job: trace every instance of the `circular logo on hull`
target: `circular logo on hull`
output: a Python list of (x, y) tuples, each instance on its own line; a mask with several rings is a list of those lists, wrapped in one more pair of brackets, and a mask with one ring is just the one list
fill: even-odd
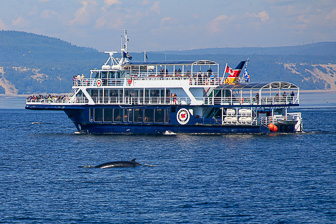
[(190, 118), (190, 114), (188, 110), (184, 108), (183, 108), (179, 110), (177, 114), (177, 121), (181, 124), (183, 125), (188, 123)]

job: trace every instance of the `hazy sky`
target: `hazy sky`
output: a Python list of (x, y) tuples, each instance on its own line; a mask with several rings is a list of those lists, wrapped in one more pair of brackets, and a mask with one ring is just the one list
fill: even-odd
[(130, 51), (177, 50), (218, 47), (275, 46), (283, 46), (303, 44), (325, 41), (336, 41), (336, 0), (182, 0), (0, 0), (0, 30), (12, 30), (23, 31), (55, 37), (80, 46), (92, 47), (101, 51), (120, 49), (120, 38), (124, 29), (128, 30)]

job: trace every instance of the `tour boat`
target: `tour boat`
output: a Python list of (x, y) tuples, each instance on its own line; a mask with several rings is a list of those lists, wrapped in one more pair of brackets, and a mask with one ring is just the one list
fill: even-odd
[(280, 81), (256, 83), (250, 82), (239, 75), (247, 61), (241, 61), (234, 70), (226, 65), (223, 74), (219, 74), (219, 64), (211, 60), (175, 61), (147, 61), (133, 62), (127, 48), (128, 39), (126, 29), (123, 36), (124, 40), (119, 59), (115, 57), (116, 51), (104, 52), (109, 54), (109, 58), (101, 68), (92, 70), (89, 76), (80, 75), (73, 77), (72, 91), (64, 96), (32, 96), (27, 98), (25, 109), (35, 110), (63, 110), (75, 125), (79, 133), (102, 134), (176, 134), (180, 133), (195, 134), (269, 133), (274, 132), (293, 133), (302, 131), (302, 124), (301, 113), (289, 111), (293, 108), (299, 106), (299, 87), (292, 83)]

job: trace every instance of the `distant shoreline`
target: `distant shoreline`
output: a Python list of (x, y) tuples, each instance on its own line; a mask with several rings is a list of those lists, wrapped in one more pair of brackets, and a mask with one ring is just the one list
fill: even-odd
[(315, 93), (313, 92), (320, 93), (324, 92), (328, 93), (335, 92), (336, 94), (336, 90), (300, 90), (300, 92), (307, 93)]

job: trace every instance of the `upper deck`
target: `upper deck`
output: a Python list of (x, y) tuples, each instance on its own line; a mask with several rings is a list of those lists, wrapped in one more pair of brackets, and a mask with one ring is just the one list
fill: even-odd
[(219, 70), (219, 64), (215, 62), (207, 60), (200, 60), (196, 61), (152, 62), (140, 62), (130, 63), (130, 62), (118, 67), (104, 65), (101, 69), (91, 70), (90, 77), (86, 78), (83, 76), (78, 76), (73, 79), (73, 87), (81, 86), (84, 87), (129, 87), (144, 86), (148, 87), (149, 85), (158, 86), (165, 86), (169, 85), (174, 86), (188, 85), (199, 86), (217, 86), (223, 84), (225, 80), (224, 75), (220, 77)]

